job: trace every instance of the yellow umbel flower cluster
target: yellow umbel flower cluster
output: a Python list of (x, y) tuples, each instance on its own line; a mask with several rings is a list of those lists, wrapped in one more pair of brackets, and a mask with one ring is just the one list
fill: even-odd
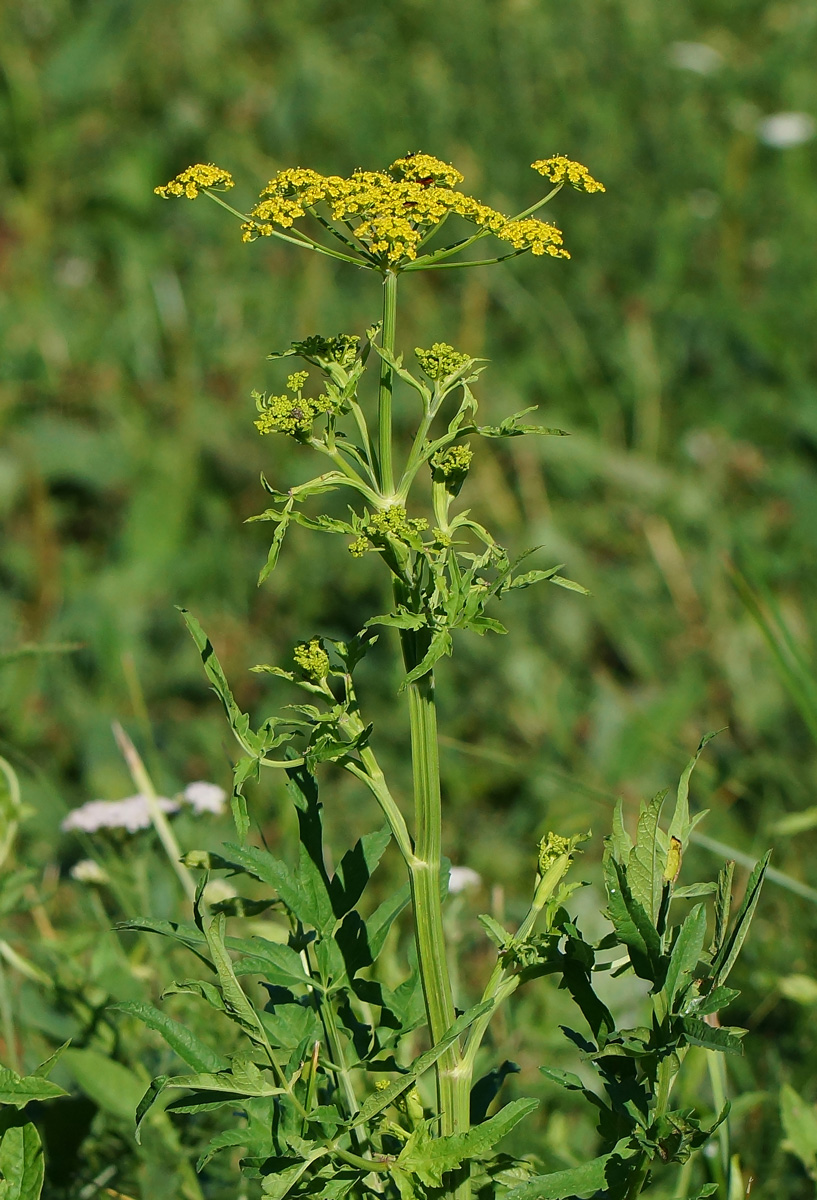
[[(385, 171), (355, 170), (350, 177), (326, 176), (305, 167), (283, 169), (270, 180), (241, 228), (244, 242), (292, 228), (296, 221), (312, 213), (331, 229), (318, 207), (324, 204), (335, 227), (332, 232), (378, 270), (391, 269), (414, 262), (421, 247), (448, 215), (456, 214), (511, 245), (516, 251), (531, 250), (533, 254), (570, 257), (562, 247), (562, 233), (554, 225), (529, 218), (513, 219), (456, 189), (464, 177), (451, 164), (417, 151), (394, 161)], [(196, 197), (200, 190), (224, 190), (234, 185), (229, 173), (211, 164), (196, 164), (156, 191), (159, 195)], [(603, 185), (594, 179), (583, 165), (560, 155), (534, 162), (531, 166), (555, 184), (567, 183), (586, 192), (605, 191)]]
[(450, 164), (445, 163), (435, 157), (419, 152), (415, 152), (397, 160), (391, 164), (390, 170), (400, 175), (405, 179), (418, 182), (426, 185), (434, 183), (453, 188), (463, 181), (464, 176)]
[(367, 514), (364, 531), (348, 548), (353, 557), (361, 557), (370, 547), (370, 540), (381, 543), (389, 536), (403, 541), (429, 527), (426, 518), (408, 518), (405, 507), (401, 505), (393, 505), (386, 509)]
[(329, 669), (329, 659), (323, 647), (319, 638), (312, 638), (309, 642), (301, 643), (294, 648), (293, 658), (297, 666), (308, 676), (317, 681), (323, 680), (327, 676)]
[[(562, 248), (562, 233), (553, 225), (533, 220), (517, 221), (455, 189), (464, 177), (453, 167), (429, 155), (417, 153), (395, 160), (386, 171), (356, 170), (350, 177), (326, 176), (305, 168), (283, 169), (269, 182), (241, 231), (245, 241), (273, 234), (276, 226), (286, 230), (321, 203), (328, 206), (332, 220), (345, 226), (345, 234), (380, 266), (393, 266), (416, 259), (420, 244), (445, 217), (453, 213), (508, 242), (516, 249), (530, 249), (535, 254), (568, 257)], [(578, 167), (586, 190), (600, 189), (584, 168), (565, 159), (571, 182)], [(561, 158), (534, 164), (555, 172), (561, 169)]]
[(434, 455), (431, 460), (431, 466), (434, 473), (442, 476), (446, 479), (456, 476), (464, 475), (469, 471), (473, 456), (473, 452), (467, 444), (452, 446)]
[(415, 348), (415, 355), (424, 373), (433, 381), (439, 381), (459, 371), (469, 360), (469, 356), (455, 351), (453, 347), (445, 343), (434, 343), (430, 349)]
[(302, 389), (308, 377), (308, 371), (300, 371), (287, 376), (287, 387), (292, 394), (268, 395), (253, 390), (252, 396), (260, 415), (254, 423), (261, 434), (280, 432), (302, 440), (310, 434), (313, 422), (320, 415), (332, 411), (333, 403), (328, 396), (322, 395), (317, 398), (307, 398), (302, 395)]
[(235, 185), (230, 172), (211, 164), (196, 164), (188, 167), (165, 185), (155, 188), (154, 192), (164, 198), (184, 196), (191, 199), (197, 198), (200, 190), (208, 189), (217, 190), (227, 190)]
[(548, 254), (553, 257), (570, 258), (569, 252), (563, 248), (563, 238), (560, 230), (552, 224), (531, 217), (506, 222), (499, 236), (517, 249), (530, 249), (534, 255)]
[(547, 159), (539, 160), (531, 164), (532, 168), (550, 180), (553, 184), (568, 183), (575, 188), (589, 193), (602, 192), (606, 190), (603, 184), (593, 178), (585, 166), (562, 155), (558, 155)]

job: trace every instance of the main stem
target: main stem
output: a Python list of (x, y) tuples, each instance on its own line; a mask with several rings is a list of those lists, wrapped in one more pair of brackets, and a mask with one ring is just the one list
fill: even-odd
[[(407, 857), (414, 914), (418, 959), (431, 1042), (438, 1043), (456, 1019), (444, 934), (441, 888), (442, 821), (438, 743), (433, 671), (408, 687), (415, 816), (415, 836), (413, 850)], [(436, 1064), (437, 1100), (440, 1133), (445, 1136), (469, 1129), (469, 1076), (458, 1043), (446, 1050)], [(393, 497), (392, 416), (393, 370), (384, 360), (381, 369), (378, 414), (378, 451), (381, 491), (386, 499)], [(392, 359), (395, 351), (397, 275), (389, 271), (384, 278), (382, 347)], [(416, 667), (427, 650), (421, 634), (407, 629), (402, 635), (403, 656), (407, 672)], [(471, 1192), (467, 1171), (451, 1191), (455, 1200), (469, 1200)], [(407, 598), (396, 594), (398, 604)]]
[[(394, 491), (394, 482), (392, 452), (392, 413), (393, 371), (387, 362), (382, 360), (379, 387), (378, 410), (378, 454), (381, 491), (386, 498), (391, 498)], [(395, 342), (397, 291), (397, 273), (390, 271), (385, 274), (383, 288), (383, 300), (381, 342), (383, 347), (393, 357)]]

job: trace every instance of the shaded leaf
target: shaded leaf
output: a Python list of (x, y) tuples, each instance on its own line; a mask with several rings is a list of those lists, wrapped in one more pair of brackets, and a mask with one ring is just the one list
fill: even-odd
[(151, 1004), (140, 1001), (125, 1001), (108, 1006), (111, 1011), (119, 1011), (137, 1018), (154, 1031), (161, 1033), (165, 1041), (186, 1063), (197, 1071), (217, 1071), (227, 1068), (226, 1060), (204, 1043), (186, 1026), (174, 1020)]

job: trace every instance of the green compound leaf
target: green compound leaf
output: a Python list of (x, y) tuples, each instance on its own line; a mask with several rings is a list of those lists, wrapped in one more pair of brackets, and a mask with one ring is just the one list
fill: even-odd
[(35, 1124), (17, 1117), (4, 1121), (0, 1125), (0, 1194), (3, 1200), (40, 1200), (44, 1178), (44, 1164), (42, 1143)]
[(197, 1071), (211, 1072), (226, 1069), (227, 1061), (203, 1042), (186, 1026), (176, 1021), (149, 1003), (138, 1001), (124, 1001), (109, 1006), (109, 1011), (118, 1011), (135, 1017), (140, 1020), (149, 1028), (161, 1034), (169, 1046), (191, 1067)]
[(493, 1117), (463, 1133), (434, 1138), (429, 1129), (430, 1122), (423, 1122), (410, 1136), (397, 1160), (397, 1168), (416, 1177), (428, 1187), (442, 1186), (444, 1174), (457, 1169), (463, 1162), (481, 1158), (526, 1116), (538, 1106), (538, 1100), (520, 1099), (509, 1104)]
[(624, 1195), (618, 1189), (612, 1193), (610, 1185), (621, 1184), (622, 1177), (628, 1169), (628, 1161), (640, 1152), (628, 1144), (628, 1140), (622, 1140), (611, 1153), (603, 1155), (580, 1166), (549, 1174), (537, 1176), (504, 1194), (502, 1200), (585, 1200), (598, 1192), (604, 1195)]

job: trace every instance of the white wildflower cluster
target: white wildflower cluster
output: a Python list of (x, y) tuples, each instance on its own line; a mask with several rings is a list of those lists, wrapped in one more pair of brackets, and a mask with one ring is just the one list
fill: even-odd
[(84, 859), (75, 863), (70, 869), (69, 875), (77, 881), (91, 885), (103, 885), (109, 882), (109, 877), (103, 868), (95, 861), (91, 859)]
[(482, 882), (481, 876), (476, 871), (469, 867), (465, 866), (452, 866), (450, 870), (448, 889), (450, 895), (455, 895), (464, 891), (469, 888), (478, 887)]
[[(132, 834), (151, 826), (150, 803), (148, 797), (140, 793), (117, 801), (97, 800), (89, 801), (73, 810), (61, 823), (61, 829), (65, 832), (73, 831), (91, 833), (104, 829), (120, 829)], [(198, 781), (188, 785), (176, 800), (157, 796), (156, 803), (162, 813), (171, 814), (178, 812), (185, 802), (197, 816), (204, 813), (217, 814), (222, 811), (227, 798), (225, 790), (213, 783)]]

